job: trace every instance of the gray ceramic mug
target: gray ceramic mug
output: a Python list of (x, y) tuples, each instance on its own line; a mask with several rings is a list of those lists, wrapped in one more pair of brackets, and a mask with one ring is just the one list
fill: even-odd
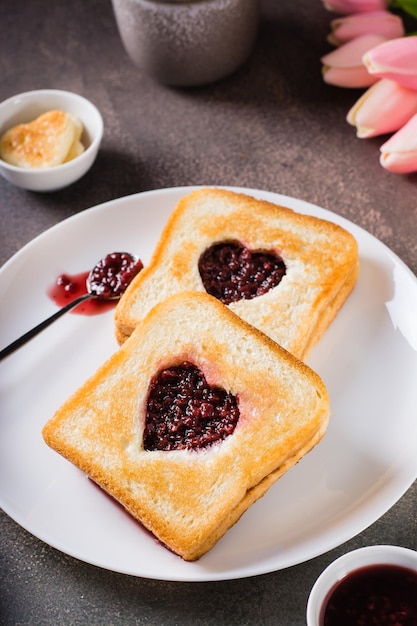
[(216, 81), (231, 74), (240, 67), (250, 54), (258, 31), (259, 13), (259, 0), (112, 0), (116, 20), (122, 41), (127, 52), (134, 63), (148, 74), (164, 84), (180, 86), (202, 85)]

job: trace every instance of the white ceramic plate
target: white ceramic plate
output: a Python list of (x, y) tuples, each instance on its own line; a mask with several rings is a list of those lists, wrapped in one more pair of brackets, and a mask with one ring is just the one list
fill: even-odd
[[(309, 362), (327, 384), (332, 402), (332, 416), (327, 435), (318, 446), (269, 490), (265, 497), (255, 504), (209, 553), (195, 563), (186, 563), (161, 546), (136, 522), (80, 472), (43, 443), (40, 430), (57, 407), (117, 348), (113, 333), (112, 313), (91, 317), (69, 314), (0, 364), (0, 504), (9, 515), (38, 538), (72, 556), (104, 568), (148, 578), (182, 581), (213, 581), (252, 576), (298, 564), (343, 543), (375, 521), (401, 497), (417, 476), (417, 315), (417, 279), (389, 249), (365, 231), (333, 213), (295, 199), (256, 190), (244, 190), (249, 193), (336, 222), (352, 232), (360, 245), (361, 273), (355, 290), (312, 354)], [(61, 271), (75, 273), (88, 269), (109, 251), (122, 250), (136, 252), (146, 264), (167, 218), (178, 200), (192, 188), (176, 188), (143, 193), (106, 203), (79, 214), (51, 228), (22, 249), (0, 270), (0, 348), (56, 310), (46, 294), (47, 287)]]

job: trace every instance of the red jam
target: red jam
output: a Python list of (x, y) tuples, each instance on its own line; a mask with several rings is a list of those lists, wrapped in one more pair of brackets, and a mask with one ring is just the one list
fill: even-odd
[(120, 297), (127, 288), (130, 283), (143, 267), (142, 262), (131, 255), (127, 253), (114, 252), (109, 254), (103, 259), (98, 262), (90, 273), (90, 287), (94, 293), (100, 297), (106, 298), (113, 297)]
[(162, 370), (151, 382), (148, 396), (143, 445), (146, 450), (171, 450), (204, 448), (220, 441), (233, 433), (240, 415), (236, 397), (221, 388), (208, 385), (204, 375), (197, 367), (187, 360), (178, 365)]
[[(83, 272), (78, 274), (61, 274), (53, 285), (48, 290), (48, 296), (54, 301), (57, 306), (62, 307), (88, 292), (86, 282), (90, 272)], [(92, 299), (84, 302), (72, 309), (71, 313), (86, 315), (94, 315), (103, 313), (115, 307), (116, 301)]]
[[(71, 312), (84, 315), (94, 315), (103, 313), (115, 307), (117, 300), (105, 300), (106, 295), (110, 294), (121, 295), (136, 274), (144, 267), (140, 260), (134, 259), (128, 253), (110, 253), (97, 264), (91, 274), (90, 283), (96, 291), (103, 293), (103, 299), (94, 299), (88, 300), (75, 307)], [(47, 291), (48, 295), (58, 306), (62, 307), (88, 292), (87, 283), (90, 272), (86, 271), (76, 274), (62, 273)]]
[(286, 272), (286, 267), (281, 257), (274, 253), (260, 251), (252, 252), (241, 244), (233, 242), (222, 242), (210, 246), (201, 256), (199, 262), (199, 271), (204, 286), (207, 292), (226, 304), (244, 299), (251, 299), (264, 294), (279, 284)]
[(325, 603), (320, 620), (320, 626), (417, 626), (417, 572), (400, 566), (396, 566), (388, 565), (377, 565), (361, 568), (351, 573), (344, 578), (331, 590)]

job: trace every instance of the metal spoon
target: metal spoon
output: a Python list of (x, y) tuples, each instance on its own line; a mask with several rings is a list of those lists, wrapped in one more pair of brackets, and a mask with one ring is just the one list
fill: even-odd
[[(140, 260), (129, 253), (122, 253), (116, 252), (108, 255), (99, 261), (90, 272), (86, 281), (87, 293), (72, 301), (52, 315), (27, 332), (0, 351), (0, 361), (22, 346), (66, 313), (80, 304), (90, 299), (109, 300), (115, 300), (119, 299), (135, 275), (141, 270), (143, 266)], [(127, 267), (120, 267), (115, 271), (104, 277), (104, 281), (99, 279), (108, 260), (114, 261), (119, 256), (129, 257), (131, 265)]]

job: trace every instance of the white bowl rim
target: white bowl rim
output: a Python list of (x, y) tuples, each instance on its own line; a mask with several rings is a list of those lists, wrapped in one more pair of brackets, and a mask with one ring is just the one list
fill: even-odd
[(75, 162), (79, 163), (82, 160), (88, 158), (91, 152), (97, 149), (102, 139), (104, 128), (103, 118), (98, 108), (87, 98), (77, 93), (65, 90), (51, 89), (39, 89), (37, 90), (31, 90), (13, 95), (0, 103), (0, 110), (6, 105), (18, 99), (25, 99), (30, 100), (40, 96), (59, 95), (77, 100), (83, 101), (86, 105), (90, 107), (96, 117), (98, 125), (98, 131), (84, 152), (70, 161), (48, 168), (38, 168), (34, 167), (28, 168), (21, 167), (10, 164), (2, 159), (0, 159), (0, 166), (6, 170), (13, 172), (24, 172), (32, 175), (43, 176), (52, 172), (63, 171), (72, 167)]
[(317, 613), (332, 588), (348, 574), (356, 570), (373, 565), (390, 565), (408, 568), (417, 571), (417, 551), (410, 548), (400, 546), (385, 544), (378, 544), (376, 545), (366, 546), (352, 550), (340, 556), (329, 564), (321, 573), (314, 583), (309, 595), (307, 605), (307, 626), (318, 626), (316, 619)]

